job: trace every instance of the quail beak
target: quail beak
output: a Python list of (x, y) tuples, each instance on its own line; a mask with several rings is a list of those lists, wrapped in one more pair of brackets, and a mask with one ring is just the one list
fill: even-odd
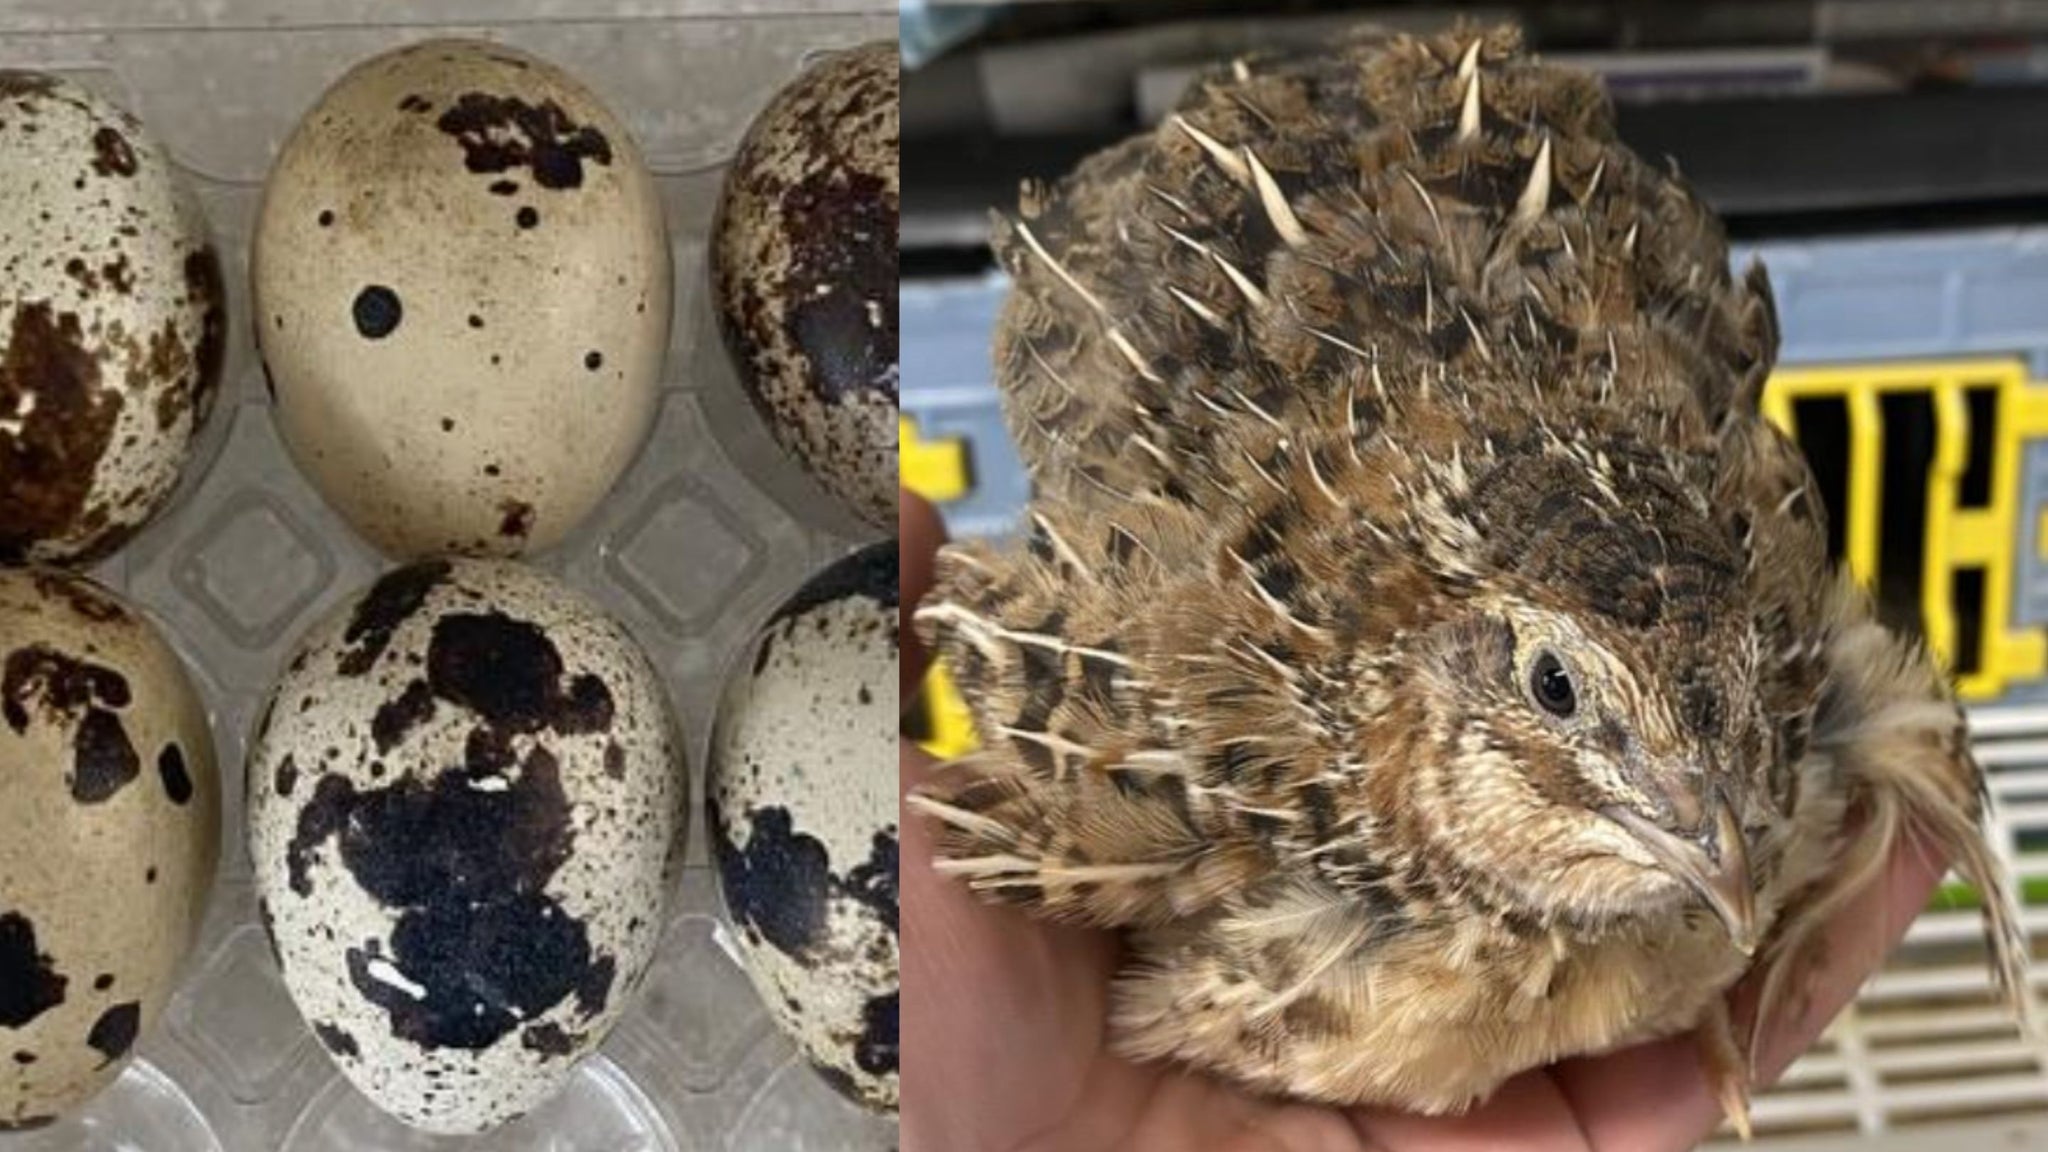
[(1745, 956), (1752, 955), (1758, 943), (1753, 890), (1741, 830), (1729, 805), (1717, 798), (1712, 802), (1713, 842), (1718, 848), (1718, 861), (1699, 842), (1676, 835), (1633, 811), (1618, 807), (1603, 809), (1602, 813), (1633, 835), (1660, 865), (1692, 887), (1724, 924), (1736, 948)]

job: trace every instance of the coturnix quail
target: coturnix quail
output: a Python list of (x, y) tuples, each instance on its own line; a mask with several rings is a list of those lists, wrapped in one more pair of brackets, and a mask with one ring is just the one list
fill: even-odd
[(1823, 506), (1800, 450), (1758, 415), (1779, 332), (1763, 269), (1732, 279), (1723, 228), (1680, 179), (1620, 146), (1596, 80), (1530, 59), (1511, 30), (1365, 39), (1304, 58), (1241, 61), (1199, 82), (1167, 124), (1091, 158), (1054, 190), (1027, 189), (1020, 219), (998, 223), (998, 249), (1016, 284), (997, 332), (999, 385), (1037, 489), (1025, 543), (950, 547), (921, 620), (972, 710), (985, 746), (914, 801), (941, 824), (939, 869), (1042, 916), (1128, 931), (1111, 1032), (1127, 1056), (1177, 1059), (1264, 1090), (1315, 1100), (1455, 1113), (1529, 1066), (1697, 1028), (1723, 1103), (1742, 1122), (1754, 1021), (1731, 1022), (1726, 991), (1756, 965), (1764, 1018), (1795, 988), (1819, 928), (1910, 833), (1928, 836), (1982, 892), (1999, 981), (2021, 1007), (2025, 957), (2010, 894), (1980, 829), (1986, 800), (1960, 712), (1925, 652), (1877, 623), (1871, 603), (1828, 563)]

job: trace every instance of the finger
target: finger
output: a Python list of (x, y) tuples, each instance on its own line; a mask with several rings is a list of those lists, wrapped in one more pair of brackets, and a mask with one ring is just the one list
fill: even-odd
[(1551, 1072), (1577, 1115), (1590, 1147), (1600, 1152), (1678, 1152), (1694, 1148), (1720, 1122), (1721, 1112), (1711, 1093), (1692, 1037), (1676, 1036), (1602, 1056), (1565, 1061)]
[(1511, 1078), (1483, 1104), (1462, 1116), (1432, 1117), (1364, 1109), (1354, 1113), (1355, 1123), (1370, 1141), (1393, 1152), (1457, 1152), (1511, 1148), (1518, 1152), (1587, 1152), (1588, 1146), (1566, 1097), (1551, 1078), (1539, 1071)]
[(1343, 1111), (1299, 1104), (1282, 1106), (1253, 1125), (1255, 1131), (1273, 1139), (1279, 1152), (1396, 1152), (1374, 1140)]
[[(979, 951), (966, 927), (973, 911), (959, 907), (956, 895), (931, 870), (933, 852), (929, 829), (919, 814), (906, 803), (901, 810), (901, 869), (899, 893), (903, 935), (901, 957), (903, 1054), (901, 1115), (903, 1147), (910, 1149), (972, 1149), (991, 1146), (986, 1134), (973, 1131), (971, 1110), (960, 1103), (982, 1098), (972, 1083), (958, 1083), (962, 1059), (975, 1050), (977, 1040), (992, 1030), (973, 1016), (955, 1017), (962, 971), (973, 971)], [(913, 743), (899, 743), (900, 789), (904, 798), (927, 781), (932, 762)], [(911, 602), (908, 557), (905, 553), (905, 603)]]
[(901, 700), (906, 710), (916, 698), (928, 660), (912, 625), (912, 615), (932, 585), (935, 553), (945, 539), (944, 529), (937, 513), (928, 502), (908, 491), (899, 489), (900, 613), (901, 661)]
[[(1139, 1066), (1121, 1065), (1102, 1070), (1100, 1097), (1116, 1090), (1118, 1079), (1149, 1078), (1137, 1115), (1125, 1117), (1122, 1138), (1104, 1139), (1116, 1130), (1104, 1124), (1080, 1132), (1096, 1141), (1092, 1146), (1129, 1152), (1386, 1152), (1381, 1146), (1369, 1142), (1340, 1111), (1319, 1106), (1282, 1103), (1259, 1097), (1202, 1073), (1155, 1065)], [(1122, 1085), (1128, 1103), (1134, 1084)]]
[(1833, 921), (1825, 934), (1820, 966), (1810, 982), (1811, 1000), (1791, 999), (1791, 1014), (1766, 1024), (1766, 1037), (1757, 1071), (1760, 1084), (1773, 1082), (1815, 1040), (1889, 954), (1929, 902), (1948, 869), (1940, 852), (1920, 837), (1908, 835), (1894, 851), (1882, 880), (1851, 901)]

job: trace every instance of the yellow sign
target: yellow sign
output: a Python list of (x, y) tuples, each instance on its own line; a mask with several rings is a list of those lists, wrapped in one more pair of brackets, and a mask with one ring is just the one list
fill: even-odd
[[(905, 416), (899, 419), (902, 484), (911, 491), (937, 504), (958, 499), (970, 492), (971, 482), (966, 446), (956, 439), (927, 442), (920, 437), (915, 421)], [(921, 706), (925, 711), (925, 736), (920, 745), (940, 759), (955, 759), (976, 747), (971, 715), (936, 661), (926, 675)]]

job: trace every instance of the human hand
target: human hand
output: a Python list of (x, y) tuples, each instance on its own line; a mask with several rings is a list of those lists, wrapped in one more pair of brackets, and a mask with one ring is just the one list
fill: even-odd
[[(1184, 1068), (1127, 1062), (1109, 1053), (1105, 1023), (1119, 946), (1115, 935), (1053, 926), (982, 902), (933, 871), (930, 829), (906, 809), (901, 900), (905, 927), (903, 1148), (909, 1152), (1439, 1152), (1481, 1148), (1533, 1152), (1659, 1152), (1691, 1148), (1710, 1134), (1721, 1117), (1690, 1037), (1679, 1036), (1600, 1056), (1573, 1059), (1512, 1078), (1492, 1099), (1461, 1118), (1426, 1118), (1367, 1108), (1338, 1109), (1269, 1100)], [(1881, 881), (1849, 903), (1830, 926), (1805, 998), (1789, 997), (1788, 1014), (1765, 1025), (1758, 1081), (1767, 1084), (1808, 1047), (1896, 943), (1946, 871), (1933, 854), (1909, 839), (1893, 857)], [(937, 516), (922, 500), (902, 496), (902, 700), (912, 702), (927, 662), (909, 621), (932, 579), (932, 560), (943, 534)], [(906, 741), (899, 754), (905, 792), (928, 780), (935, 766)]]

